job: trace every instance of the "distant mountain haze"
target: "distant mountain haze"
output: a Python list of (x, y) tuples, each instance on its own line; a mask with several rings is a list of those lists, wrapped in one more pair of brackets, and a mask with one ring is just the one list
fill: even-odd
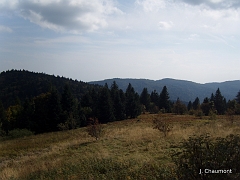
[(235, 98), (237, 94), (240, 89), (240, 80), (222, 82), (220, 83), (208, 83), (202, 84), (184, 80), (179, 80), (167, 78), (159, 80), (139, 79), (128, 79), (112, 78), (114, 79), (109, 79), (98, 81), (92, 81), (88, 83), (93, 84), (104, 85), (106, 82), (110, 88), (110, 86), (115, 80), (120, 89), (124, 90), (125, 91), (129, 83), (133, 86), (136, 92), (140, 94), (145, 86), (148, 90), (149, 95), (153, 90), (155, 90), (159, 93), (161, 92), (163, 87), (166, 86), (171, 100), (175, 101), (179, 97), (181, 101), (187, 102), (191, 101), (193, 102), (197, 96), (199, 98), (201, 102), (202, 102), (205, 97), (210, 97), (213, 92), (214, 95), (216, 91), (219, 87), (221, 94), (225, 97), (227, 101)]

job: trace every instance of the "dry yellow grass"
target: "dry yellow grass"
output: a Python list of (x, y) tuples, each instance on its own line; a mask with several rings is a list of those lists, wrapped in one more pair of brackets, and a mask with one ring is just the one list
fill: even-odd
[[(90, 179), (100, 179), (105, 177), (104, 173), (99, 175), (94, 173), (93, 168), (103, 168), (98, 163), (105, 163), (105, 166), (116, 166), (121, 169), (121, 167), (127, 167), (127, 172), (121, 177), (125, 178), (129, 176), (128, 173), (135, 175), (139, 168), (145, 167), (146, 164), (150, 164), (155, 167), (156, 164), (171, 165), (171, 160), (169, 154), (170, 150), (181, 141), (195, 134), (209, 134), (214, 137), (224, 137), (230, 134), (236, 134), (240, 133), (240, 119), (237, 115), (233, 124), (229, 123), (224, 116), (218, 116), (216, 120), (208, 120), (208, 116), (201, 119), (188, 115), (167, 115), (172, 124), (173, 128), (166, 138), (162, 133), (153, 128), (152, 120), (155, 115), (145, 114), (135, 119), (121, 121), (105, 124), (104, 127), (105, 132), (104, 136), (97, 141), (88, 135), (85, 128), (62, 132), (50, 133), (11, 140), (0, 141), (0, 179), (46, 179), (47, 176), (50, 179), (77, 179), (84, 177)], [(114, 173), (107, 176), (115, 177)], [(117, 169), (115, 173), (120, 173)], [(126, 172), (123, 169), (121, 173)]]

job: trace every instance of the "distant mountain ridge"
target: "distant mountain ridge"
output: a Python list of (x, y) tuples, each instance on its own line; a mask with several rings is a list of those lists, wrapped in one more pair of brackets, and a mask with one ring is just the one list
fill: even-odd
[[(107, 83), (110, 89), (111, 84), (115, 81), (121, 90), (125, 91), (129, 83), (131, 83), (137, 93), (141, 94), (142, 91), (145, 86), (150, 94), (154, 89), (159, 93), (161, 92), (163, 87), (166, 85), (170, 96), (170, 100), (175, 100), (179, 97), (181, 101), (187, 102), (190, 101), (194, 101), (197, 96), (200, 100), (202, 102), (205, 97), (210, 97), (212, 92), (214, 95), (218, 87), (222, 93), (226, 100), (231, 100), (235, 98), (240, 89), (240, 80), (221, 82), (223, 83), (210, 83), (202, 84), (189, 81), (172, 79), (168, 78), (159, 80), (139, 79), (122, 79), (118, 78), (108, 79), (100, 81), (84, 82), (58, 76), (50, 75), (42, 73), (38, 73), (32, 72), (25, 70), (9, 70), (11, 71), (1, 72), (0, 75), (0, 99), (5, 106), (6, 107), (14, 104), (17, 96), (22, 102), (27, 98), (31, 98), (40, 94), (48, 92), (50, 90), (51, 86), (55, 86), (58, 91), (62, 93), (64, 85), (67, 84), (70, 86), (73, 94), (76, 98), (80, 99), (82, 95), (86, 93), (89, 88), (99, 88), (98, 84), (99, 85), (103, 85)], [(97, 84), (97, 86), (93, 86), (93, 84)]]
[(170, 97), (171, 100), (175, 100), (179, 97), (181, 101), (185, 101), (186, 102), (190, 101), (194, 101), (196, 97), (199, 97), (200, 101), (202, 102), (205, 97), (210, 97), (212, 93), (215, 94), (216, 90), (219, 88), (222, 94), (226, 99), (227, 101), (235, 98), (240, 89), (240, 80), (222, 82), (220, 83), (207, 83), (203, 84), (197, 83), (191, 81), (171, 79), (172, 78), (167, 78), (159, 80), (139, 79), (134, 79), (128, 78), (130, 79), (112, 78), (114, 79), (109, 79), (98, 81), (92, 81), (88, 83), (93, 84), (103, 85), (107, 83), (109, 87), (110, 87), (114, 80), (115, 81), (121, 90), (125, 91), (129, 83), (134, 87), (135, 91), (139, 93), (140, 94), (145, 87), (147, 88), (149, 93), (150, 93), (154, 90), (155, 90), (159, 93), (161, 92), (163, 87), (166, 86), (168, 90)]

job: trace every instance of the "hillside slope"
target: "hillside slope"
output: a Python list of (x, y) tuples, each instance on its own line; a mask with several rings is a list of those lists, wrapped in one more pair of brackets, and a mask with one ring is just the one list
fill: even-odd
[(172, 129), (166, 138), (163, 133), (153, 128), (152, 119), (158, 115), (144, 114), (135, 119), (130, 119), (122, 121), (117, 121), (103, 125), (105, 134), (97, 141), (88, 135), (85, 128), (81, 128), (69, 131), (50, 133), (8, 140), (4, 140), (0, 139), (0, 179), (19, 179), (23, 180), (36, 179), (69, 179), (73, 180), (86, 179), (102, 180), (105, 179), (144, 179), (148, 180), (159, 179), (165, 180), (174, 179), (176, 170), (171, 158), (170, 153), (174, 150), (178, 150), (179, 142), (193, 135), (207, 134), (212, 137), (225, 137), (230, 134), (237, 134), (239, 130), (240, 117), (236, 117), (234, 125), (226, 125), (227, 121), (223, 118), (226, 116), (217, 116), (218, 122), (210, 120), (206, 117), (200, 120), (194, 116), (186, 115), (174, 115), (168, 114), (167, 116), (171, 121)]
[(181, 100), (186, 102), (190, 101), (194, 101), (197, 96), (202, 102), (205, 97), (210, 97), (212, 93), (216, 92), (217, 88), (220, 88), (220, 90), (222, 94), (227, 100), (232, 99), (234, 99), (240, 89), (240, 80), (232, 81), (228, 81), (220, 83), (210, 83), (202, 84), (189, 81), (172, 79), (167, 78), (165, 79), (159, 80), (153, 81), (155, 80), (141, 79), (122, 79), (116, 78), (112, 79), (108, 79), (100, 81), (93, 81), (88, 83), (93, 84), (103, 85), (106, 83), (110, 86), (115, 80), (119, 87), (125, 91), (125, 90), (130, 82), (132, 85), (139, 94), (141, 93), (144, 87), (148, 87), (148, 92), (150, 93), (154, 90), (155, 90), (160, 93), (161, 92), (163, 87), (167, 86), (170, 97), (171, 100), (175, 100), (179, 97)]
[(7, 107), (14, 104), (17, 98), (23, 101), (27, 98), (31, 98), (36, 96), (42, 93), (48, 92), (53, 85), (61, 94), (63, 91), (64, 85), (67, 84), (71, 87), (71, 90), (74, 96), (79, 99), (87, 90), (88, 88), (95, 87), (99, 87), (84, 82), (62, 77), (52, 75), (48, 75), (43, 73), (36, 73), (28, 71), (22, 70), (10, 70), (12, 71), (1, 72), (0, 77), (0, 99), (6, 108)]

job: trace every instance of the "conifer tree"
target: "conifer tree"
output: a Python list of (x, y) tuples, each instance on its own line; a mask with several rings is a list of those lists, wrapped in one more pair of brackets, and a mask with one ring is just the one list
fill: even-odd
[(101, 123), (105, 123), (110, 122), (115, 120), (113, 109), (113, 106), (111, 97), (109, 89), (105, 86), (100, 90), (98, 98), (98, 112), (97, 116), (99, 120)]
[(144, 88), (140, 96), (140, 103), (144, 105), (147, 111), (149, 111), (150, 101), (150, 96), (148, 92), (147, 88)]
[(51, 131), (51, 129), (49, 125), (49, 123), (51, 120), (49, 117), (49, 113), (48, 100), (50, 95), (49, 91), (48, 93), (42, 94), (36, 97), (34, 97), (34, 112), (33, 117), (34, 121), (32, 121), (31, 128), (31, 130), (38, 134), (38, 133), (49, 132)]
[(61, 122), (65, 122), (69, 127), (69, 129), (73, 129), (76, 128), (79, 123), (78, 105), (78, 103), (79, 103), (77, 99), (74, 99), (73, 95), (68, 84), (67, 83), (64, 87), (64, 89), (61, 100), (62, 114), (62, 118)]
[(164, 108), (166, 111), (166, 112), (170, 112), (170, 103), (169, 98), (170, 98), (168, 93), (167, 88), (168, 87), (164, 86), (161, 93), (160, 92), (159, 101), (159, 108), (162, 109)]
[(55, 87), (51, 87), (53, 88), (51, 89), (48, 101), (48, 105), (49, 111), (48, 116), (50, 120), (49, 125), (53, 132), (58, 130), (57, 126), (59, 123), (63, 123), (61, 117), (62, 110), (61, 107), (60, 96)]
[(219, 115), (220, 114), (224, 114), (226, 106), (226, 100), (223, 99), (226, 99), (222, 96), (220, 91), (219, 88), (218, 88), (215, 94), (214, 99), (214, 104), (216, 109)]
[(179, 98), (177, 98), (177, 100), (174, 104), (173, 108), (173, 112), (177, 114), (181, 114), (181, 115), (185, 113), (187, 110), (187, 109), (186, 105), (181, 102)]
[(137, 93), (135, 91), (131, 84), (129, 83), (128, 87), (127, 87), (125, 95), (126, 97), (126, 107), (125, 105), (126, 112), (126, 116), (131, 118), (135, 118), (136, 117), (141, 113), (139, 101), (139, 97)]
[(151, 102), (152, 102), (156, 105), (158, 105), (159, 101), (159, 95), (155, 89), (154, 91), (152, 91), (150, 96), (151, 100)]
[(21, 113), (20, 112), (20, 117), (17, 122), (17, 126), (16, 128), (22, 129), (26, 129), (31, 130), (32, 121), (34, 121), (33, 115), (34, 113), (34, 106), (32, 100), (26, 99), (24, 103), (23, 102), (23, 107)]
[(187, 106), (188, 111), (194, 108), (193, 107), (193, 106), (191, 101), (190, 100)]
[(197, 110), (200, 106), (200, 101), (198, 97), (194, 100), (194, 101), (192, 105), (194, 110)]
[(210, 99), (207, 97), (205, 98), (204, 98), (203, 102), (200, 107), (201, 107), (202, 111), (204, 114), (205, 115), (207, 116), (209, 113), (211, 109)]
[(68, 84), (67, 83), (64, 87), (63, 94), (62, 93), (61, 103), (63, 112), (64, 112), (68, 114), (73, 111), (74, 102), (72, 93), (71, 92), (70, 88)]
[(117, 84), (116, 85), (116, 81), (115, 80), (111, 86), (111, 96), (113, 104), (113, 107), (114, 115), (116, 119), (117, 120), (121, 120), (125, 119), (125, 111), (124, 107), (125, 108), (122, 99), (121, 101), (120, 91)]

